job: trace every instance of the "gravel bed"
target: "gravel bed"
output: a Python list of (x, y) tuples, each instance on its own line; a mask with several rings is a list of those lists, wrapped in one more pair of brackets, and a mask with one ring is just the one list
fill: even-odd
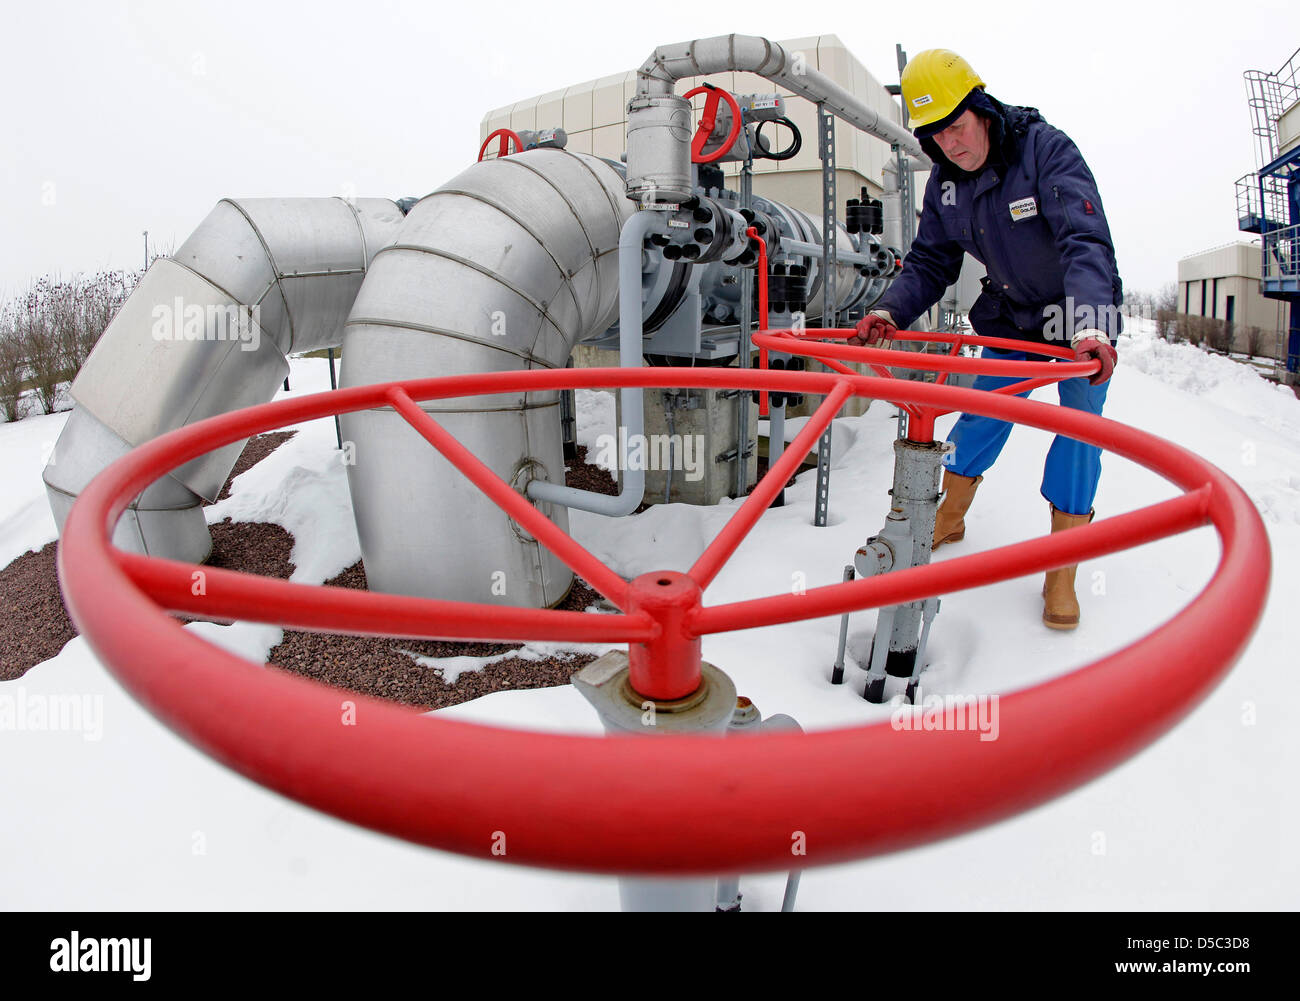
[[(345, 689), (428, 710), (460, 703), (494, 691), (559, 686), (594, 658), (590, 654), (563, 653), (535, 661), (509, 655), (522, 644), (445, 642), (318, 634), (286, 630), (283, 641), (267, 657), (273, 666)], [(5, 610), (0, 623), (0, 681), (18, 678), (33, 666), (54, 657), (76, 633), (59, 594), (55, 565), (57, 543), (50, 543), (38, 552), (29, 552), (0, 571), (0, 602)], [(293, 536), (278, 525), (225, 521), (212, 525), (213, 552), (206, 565), (288, 580), (295, 568), (291, 560)], [(607, 471), (585, 463), (585, 449), (579, 447), (577, 458), (569, 462), (565, 479), (569, 485), (609, 494), (617, 493), (617, 485)], [(481, 670), (461, 673), (454, 686), (447, 683), (437, 670), (424, 666), (402, 649), (423, 657), (502, 656)], [(230, 481), (287, 441), (296, 432), (277, 432), (250, 439), (220, 496), (228, 496)], [(579, 579), (559, 608), (581, 611), (601, 601), (601, 596)], [(365, 590), (364, 569), (359, 561), (326, 584)]]
[[(274, 666), (339, 688), (428, 710), (462, 703), (495, 691), (552, 687), (568, 684), (572, 675), (595, 658), (590, 654), (562, 653), (540, 660), (528, 660), (509, 655), (523, 644), (394, 639), (389, 637), (345, 636), (286, 630), (282, 643), (271, 650), (267, 660)], [(454, 684), (448, 684), (437, 669), (424, 665), (403, 651), (430, 658), (502, 656), (480, 670), (461, 673)], [(581, 611), (601, 600), (601, 596), (579, 579), (558, 608)], [(326, 583), (331, 586), (366, 589), (364, 569), (360, 561)]]
[[(57, 542), (51, 542), (40, 550), (27, 552), (0, 570), (0, 674), (0, 680), (16, 680), (34, 666), (56, 656), (77, 633), (61, 598), (56, 571)], [(236, 525), (228, 520), (212, 526), (213, 552), (208, 565), (287, 578), (294, 569), (287, 559), (293, 545), (292, 535), (276, 525), (244, 523)], [(293, 436), (292, 431), (257, 436), (249, 441), (221, 492), (221, 498), (228, 496), (231, 481)]]

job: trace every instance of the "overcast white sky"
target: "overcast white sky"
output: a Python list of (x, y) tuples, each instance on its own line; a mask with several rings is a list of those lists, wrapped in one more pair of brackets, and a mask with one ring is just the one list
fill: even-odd
[(834, 32), (882, 82), (896, 79), (895, 41), (911, 52), (938, 46), (956, 49), (976, 67), (993, 95), (1011, 103), (1035, 105), (1079, 144), (1098, 179), (1127, 287), (1148, 290), (1175, 279), (1178, 257), (1237, 238), (1232, 181), (1255, 167), (1242, 73), (1246, 69), (1275, 70), (1300, 44), (1300, 5), (1291, 0), (1176, 4), (1007, 2), (788, 3), (566, 2), (365, 0), (347, 3), (276, 0), (5, 0), (5, 46), (0, 68), (3, 145), (0, 149), (0, 296), (9, 296), (36, 275), (140, 266), (145, 228), (158, 247), (177, 247), (222, 196), (423, 195), (474, 159), (483, 112), (506, 103), (638, 65), (656, 45), (734, 31), (783, 38)]

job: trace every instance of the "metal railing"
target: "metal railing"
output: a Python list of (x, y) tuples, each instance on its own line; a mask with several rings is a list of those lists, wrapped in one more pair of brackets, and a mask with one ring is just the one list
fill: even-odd
[(1262, 244), (1263, 258), (1262, 277), (1265, 281), (1289, 279), (1294, 280), (1300, 279), (1300, 224), (1270, 230), (1263, 235)]
[(1253, 172), (1244, 175), (1235, 182), (1237, 213), (1240, 229), (1251, 232), (1258, 232), (1287, 219), (1288, 213), (1285, 179), (1274, 175), (1265, 175), (1262, 179), (1258, 173)]
[(1257, 167), (1262, 167), (1277, 158), (1279, 150), (1277, 118), (1300, 98), (1300, 48), (1278, 70), (1272, 73), (1256, 70), (1244, 72), (1252, 121), (1252, 129), (1256, 142)]

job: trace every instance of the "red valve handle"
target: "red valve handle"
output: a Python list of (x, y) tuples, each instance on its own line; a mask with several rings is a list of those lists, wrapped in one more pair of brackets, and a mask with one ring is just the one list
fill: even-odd
[(484, 160), (488, 145), (495, 139), (500, 138), (500, 144), (498, 149), (497, 158), (503, 158), (509, 155), (509, 143), (512, 139), (518, 152), (522, 152), (524, 148), (524, 143), (518, 134), (509, 128), (500, 128), (489, 134), (482, 144), (476, 161), (480, 162)]
[[(742, 117), (738, 103), (730, 93), (710, 84), (705, 84), (686, 93), (683, 98), (689, 99), (703, 93), (708, 95), (698, 128), (692, 141), (692, 162), (699, 164), (710, 163), (718, 160), (730, 150), (739, 136), (742, 125)], [(717, 110), (720, 98), (726, 100), (732, 112), (732, 124), (729, 134), (717, 150), (705, 156), (702, 151), (716, 124)]]
[[(836, 359), (866, 363), (878, 376), (893, 379), (890, 367), (939, 372), (936, 384), (943, 385), (952, 372), (992, 376), (1019, 377), (1019, 381), (990, 391), (997, 394), (1013, 396), (1066, 379), (1093, 375), (1099, 368), (1100, 362), (1078, 362), (1070, 348), (1011, 339), (952, 333), (934, 333), (900, 330), (893, 339), (937, 343), (953, 343), (948, 355), (932, 355), (918, 352), (825, 343), (826, 339), (843, 340), (856, 334), (852, 328), (807, 328), (757, 332), (751, 339), (762, 348), (815, 358), (832, 370), (848, 375), (859, 374)], [(935, 419), (953, 410), (902, 403), (901, 407), (909, 415), (908, 438), (914, 441), (933, 441)], [(968, 345), (1037, 354), (1056, 360), (1039, 362), (960, 357), (961, 348)]]

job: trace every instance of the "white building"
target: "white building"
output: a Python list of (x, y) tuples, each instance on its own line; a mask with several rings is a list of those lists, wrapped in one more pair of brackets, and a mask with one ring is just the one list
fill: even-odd
[(1264, 331), (1264, 350), (1275, 357), (1281, 357), (1289, 322), (1288, 307), (1284, 301), (1266, 298), (1260, 293), (1261, 255), (1259, 243), (1241, 241), (1208, 249), (1181, 259), (1178, 263), (1178, 313), (1219, 319), (1233, 327), (1235, 347), (1244, 347), (1243, 330), (1257, 326)]

